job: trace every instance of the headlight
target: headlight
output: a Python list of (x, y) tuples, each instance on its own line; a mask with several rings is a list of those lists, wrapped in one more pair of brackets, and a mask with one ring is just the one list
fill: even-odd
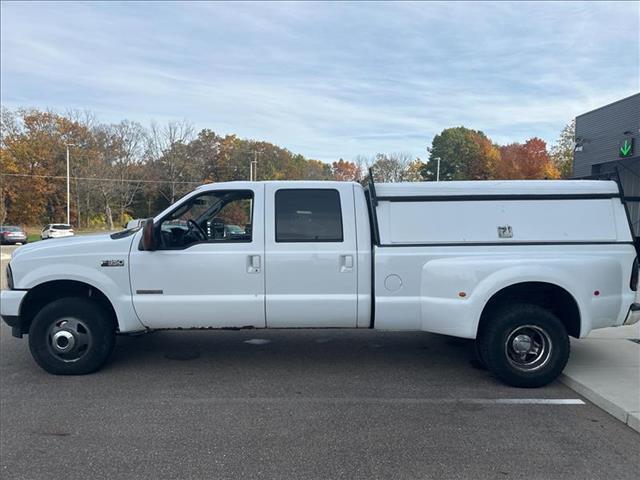
[(8, 288), (13, 291), (14, 285), (12, 271), (9, 263), (6, 268), (6, 272)]

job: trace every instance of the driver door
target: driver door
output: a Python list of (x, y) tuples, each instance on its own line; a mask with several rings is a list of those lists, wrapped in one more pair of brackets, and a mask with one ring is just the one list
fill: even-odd
[(197, 191), (183, 200), (171, 211), (155, 222), (158, 238), (158, 251), (139, 251), (139, 237), (134, 240), (130, 255), (130, 274), (134, 307), (142, 323), (149, 328), (220, 328), (265, 327), (265, 289), (263, 265), (264, 253), (264, 185), (247, 183), (246, 189), (240, 185), (232, 190), (210, 190)]

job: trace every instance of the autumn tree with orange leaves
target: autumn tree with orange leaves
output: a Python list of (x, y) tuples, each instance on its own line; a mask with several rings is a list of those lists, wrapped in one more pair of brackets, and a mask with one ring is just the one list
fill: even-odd
[(493, 178), (498, 179), (556, 179), (560, 178), (560, 172), (549, 156), (546, 144), (542, 139), (535, 137), (528, 140), (523, 144), (515, 143), (500, 147), (500, 159), (496, 164), (493, 173)]

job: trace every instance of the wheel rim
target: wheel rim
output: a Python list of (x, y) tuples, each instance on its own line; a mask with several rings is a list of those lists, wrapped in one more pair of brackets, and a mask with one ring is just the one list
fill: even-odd
[(71, 318), (65, 318), (58, 320), (52, 324), (47, 333), (47, 346), (50, 353), (61, 361), (68, 362), (75, 362), (82, 358), (87, 352), (91, 346), (92, 342), (92, 337), (91, 332), (85, 323), (79, 319)]
[(535, 371), (545, 366), (551, 357), (553, 346), (550, 336), (543, 328), (533, 325), (525, 325), (516, 328), (508, 335), (505, 344), (505, 348), (506, 356), (511, 366), (519, 370), (526, 371)]

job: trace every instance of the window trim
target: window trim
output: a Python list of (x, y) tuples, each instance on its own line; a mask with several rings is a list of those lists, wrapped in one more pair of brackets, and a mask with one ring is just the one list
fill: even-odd
[(212, 241), (208, 240), (195, 242), (183, 247), (172, 247), (168, 248), (158, 245), (157, 251), (178, 251), (185, 250), (197, 245), (205, 244), (209, 245), (228, 244), (249, 244), (254, 242), (254, 213), (256, 193), (253, 189), (222, 189), (208, 190), (191, 196), (183, 202), (178, 203), (166, 214), (153, 225), (159, 236), (162, 223), (166, 220), (179, 208), (185, 203), (206, 195), (214, 195), (219, 193), (223, 194), (225, 193), (240, 192), (249, 193), (251, 196), (251, 210), (250, 214), (251, 218), (251, 239), (247, 240), (222, 240)]
[[(335, 188), (279, 188), (274, 193), (274, 239), (275, 243), (344, 243), (344, 226), (342, 210), (343, 205), (341, 195), (339, 190)], [(312, 239), (278, 240), (278, 223), (277, 200), (277, 196), (281, 191), (292, 192), (306, 192), (329, 191), (336, 192), (338, 197), (340, 232), (340, 240), (330, 239), (321, 239), (323, 240)]]

